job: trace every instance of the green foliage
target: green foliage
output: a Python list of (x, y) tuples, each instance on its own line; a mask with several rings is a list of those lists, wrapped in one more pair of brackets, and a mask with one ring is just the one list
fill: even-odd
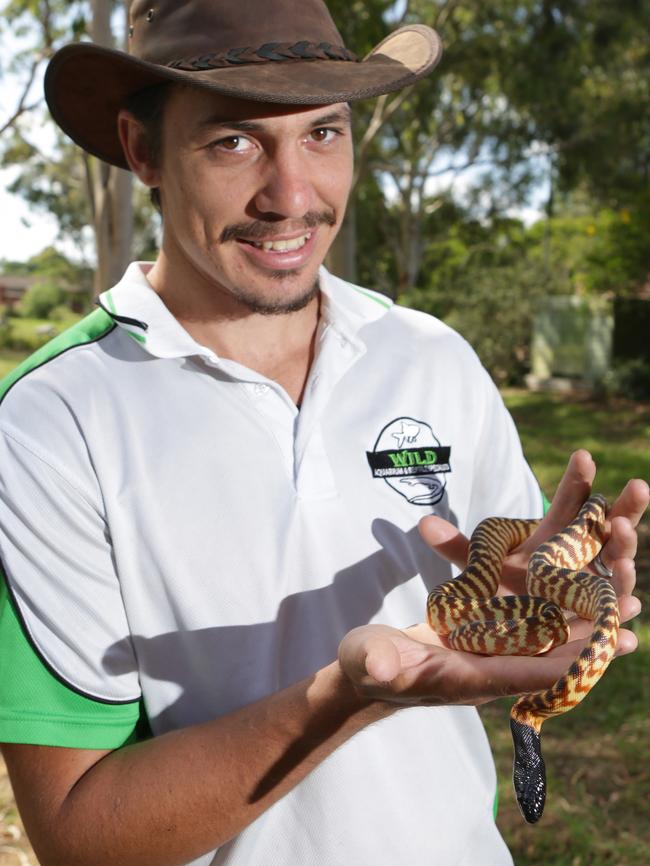
[(604, 209), (601, 213), (602, 233), (589, 258), (592, 274), (592, 285), (597, 291), (612, 290), (619, 296), (634, 294), (639, 285), (643, 284), (650, 276), (650, 189), (629, 198), (629, 206), (614, 209)]
[(592, 194), (618, 208), (635, 196), (641, 182), (646, 184), (650, 167), (650, 56), (647, 35), (650, 24), (650, 0), (620, 0), (615, 4), (607, 0), (545, 0), (541, 3), (532, 0), (499, 3), (497, 16), (485, 3), (485, 16), (500, 17), (503, 25), (493, 45), (502, 93), (529, 131), (531, 141), (544, 142), (552, 148), (559, 181), (564, 189), (572, 189), (586, 180)]
[[(54, 247), (48, 246), (22, 263), (17, 263), (13, 266), (18, 268), (20, 273), (27, 275), (37, 275), (41, 278), (56, 281), (63, 287), (76, 287), (89, 285), (92, 280), (92, 271), (87, 267), (74, 262)], [(2, 269), (8, 272), (7, 267), (11, 268), (11, 263), (2, 262)]]
[(21, 317), (10, 320), (10, 327), (2, 347), (15, 354), (22, 353), (23, 356), (32, 353), (42, 346), (58, 333), (58, 328), (46, 319)]
[(4, 313), (0, 318), (0, 348), (3, 348), (7, 347), (11, 332), (11, 324), (9, 320)]
[[(18, 351), (32, 351), (45, 343), (52, 335), (53, 321), (61, 329), (67, 326), (89, 307), (91, 298), (92, 272), (87, 268), (74, 263), (53, 247), (48, 247), (25, 262), (0, 261), (0, 270), (8, 274), (37, 277), (35, 281), (26, 292), (18, 308), (4, 313), (9, 325), (0, 334), (0, 345)], [(71, 311), (73, 306), (77, 313)]]
[(47, 317), (49, 321), (59, 324), (63, 323), (67, 323), (71, 321), (71, 319), (76, 318), (68, 306), (64, 304), (60, 304), (52, 309)]
[(43, 280), (35, 283), (27, 290), (21, 302), (21, 314), (27, 317), (45, 319), (49, 316), (52, 310), (61, 304), (64, 298), (64, 294), (60, 286), (51, 280)]
[(450, 202), (430, 217), (429, 228), (436, 238), (427, 249), (423, 268), (426, 284), (401, 296), (399, 301), (441, 318), (461, 333), (472, 345), (496, 381), (500, 383), (521, 383), (529, 365), (529, 348), (533, 314), (537, 300), (549, 294), (567, 291), (563, 273), (555, 271), (550, 263), (537, 255), (536, 240), (519, 221), (503, 219), (485, 223), (470, 219)]
[(611, 393), (635, 400), (650, 400), (650, 361), (644, 358), (637, 358), (616, 363), (606, 382), (607, 390)]
[[(447, 200), (427, 218), (425, 232), (430, 240), (424, 252), (419, 287), (403, 293), (399, 298), (403, 303), (436, 315), (461, 332), (475, 348), (497, 382), (510, 384), (521, 383), (529, 365), (529, 346), (533, 315), (538, 301), (550, 295), (613, 295), (625, 298), (646, 279), (650, 269), (650, 233), (644, 230), (645, 210), (640, 206), (635, 210), (591, 209), (586, 205), (550, 219), (539, 221), (528, 229), (516, 220), (497, 219), (479, 222)], [(623, 370), (612, 379), (612, 387), (626, 394), (641, 394), (640, 371)], [(647, 328), (642, 327), (637, 344), (647, 345)], [(629, 345), (629, 328), (626, 324), (622, 340)], [(383, 263), (387, 273), (391, 272), (390, 264)]]

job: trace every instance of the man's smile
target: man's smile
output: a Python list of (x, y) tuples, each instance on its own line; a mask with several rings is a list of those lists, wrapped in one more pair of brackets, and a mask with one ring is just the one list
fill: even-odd
[(291, 236), (283, 236), (272, 238), (256, 239), (236, 238), (237, 242), (243, 252), (257, 264), (275, 269), (292, 269), (304, 265), (312, 255), (318, 233), (317, 228)]
[(255, 241), (245, 241), (257, 248), (269, 251), (272, 250), (278, 252), (290, 251), (299, 249), (304, 246), (311, 237), (311, 232), (293, 238), (272, 240), (267, 240), (259, 242)]

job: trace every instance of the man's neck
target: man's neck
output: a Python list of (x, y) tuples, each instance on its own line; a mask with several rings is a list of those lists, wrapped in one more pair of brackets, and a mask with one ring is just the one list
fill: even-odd
[(300, 405), (315, 351), (315, 340), (320, 311), (320, 293), (316, 294), (304, 308), (289, 313), (268, 315), (251, 311), (228, 295), (214, 289), (201, 277), (193, 279), (187, 274), (176, 276), (162, 256), (146, 275), (148, 280), (170, 311), (196, 342), (214, 351), (220, 358), (233, 360), (280, 384), (296, 404)]

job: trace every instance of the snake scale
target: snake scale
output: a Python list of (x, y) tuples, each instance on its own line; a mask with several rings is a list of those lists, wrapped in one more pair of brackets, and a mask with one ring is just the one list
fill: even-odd
[(471, 537), (467, 567), (459, 576), (442, 584), (429, 594), (427, 608), (429, 624), (438, 634), (446, 635), (451, 648), (490, 655), (536, 655), (568, 641), (568, 626), (561, 610), (568, 610), (593, 623), (591, 636), (579, 655), (550, 689), (520, 696), (511, 710), (510, 723), (514, 745), (513, 782), (518, 803), (525, 820), (532, 824), (542, 816), (546, 794), (545, 766), (541, 751), (541, 726), (546, 719), (569, 711), (583, 699), (603, 675), (614, 654), (619, 626), (619, 613), (616, 595), (610, 580), (582, 570), (599, 552), (604, 541), (604, 526), (607, 503), (601, 495), (592, 495), (584, 504), (571, 524), (538, 547), (530, 558), (526, 579), (527, 596), (496, 596), (504, 557), (533, 533), (540, 521), (490, 517), (480, 523)]

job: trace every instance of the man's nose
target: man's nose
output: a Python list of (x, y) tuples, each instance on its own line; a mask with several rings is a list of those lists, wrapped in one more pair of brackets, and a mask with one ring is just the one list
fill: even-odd
[(313, 206), (313, 189), (305, 159), (300, 153), (286, 149), (279, 149), (268, 161), (260, 186), (254, 198), (254, 204), (260, 215), (275, 215), (286, 219), (303, 217)]

